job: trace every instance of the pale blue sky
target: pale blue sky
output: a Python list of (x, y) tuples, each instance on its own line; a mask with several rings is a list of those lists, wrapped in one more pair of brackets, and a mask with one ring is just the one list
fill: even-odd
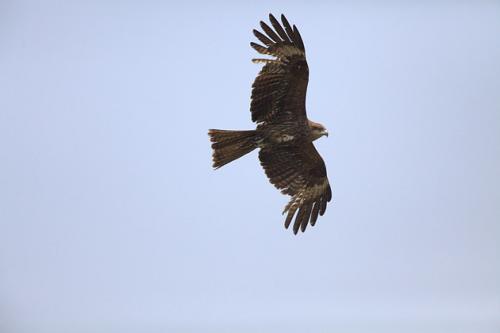
[[(282, 2), (161, 4), (157, 2), (5, 2), (0, 3), (0, 331), (5, 332), (306, 332), (476, 332), (499, 332), (500, 322), (500, 2), (354, 2), (294, 4)], [(288, 199), (267, 182), (255, 152), (217, 171), (212, 171), (207, 128), (252, 129), (249, 110), (250, 86), (260, 67), (249, 60), (257, 54), (249, 47), (253, 28), (270, 13), (284, 14), (299, 27), (306, 46), (310, 72), (307, 106), (310, 118), (326, 125), (331, 135), (316, 142), (333, 184), (333, 203), (315, 227), (297, 236), (283, 228), (282, 210)]]

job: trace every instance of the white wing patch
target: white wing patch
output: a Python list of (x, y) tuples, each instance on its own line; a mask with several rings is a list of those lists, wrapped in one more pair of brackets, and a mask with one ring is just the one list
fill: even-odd
[(311, 187), (305, 187), (292, 197), (288, 204), (286, 206), (282, 214), (283, 214), (290, 210), (295, 210), (307, 201), (313, 200), (321, 196), (321, 195), (326, 189), (330, 185), (327, 179), (321, 184), (315, 185)]
[(281, 134), (283, 135), (278, 136), (277, 141), (280, 143), (288, 142), (293, 140), (294, 138), (294, 136), (286, 134)]

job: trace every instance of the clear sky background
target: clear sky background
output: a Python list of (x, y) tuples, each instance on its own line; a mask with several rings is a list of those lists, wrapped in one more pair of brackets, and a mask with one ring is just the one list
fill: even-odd
[[(162, 3), (156, 1), (0, 2), (0, 329), (2, 333), (123, 332), (500, 332), (500, 5), (499, 1), (398, 2), (256, 2), (240, 4), (219, 1)], [(334, 201), (316, 226), (297, 236), (283, 228), (282, 210), (288, 200), (269, 184), (254, 153), (213, 172), (207, 128), (253, 129), (249, 114), (250, 86), (261, 66), (252, 64), (251, 32), (269, 13), (284, 14), (301, 29), (311, 70), (307, 104), (309, 118), (325, 124), (331, 135), (315, 144), (325, 160), (333, 187)]]

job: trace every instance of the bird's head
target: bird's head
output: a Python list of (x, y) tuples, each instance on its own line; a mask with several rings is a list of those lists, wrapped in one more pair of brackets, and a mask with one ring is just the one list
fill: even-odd
[(311, 132), (312, 141), (313, 141), (321, 137), (322, 136), (327, 136), (328, 138), (328, 132), (327, 130), (322, 124), (314, 122), (310, 120), (308, 120), (308, 124)]

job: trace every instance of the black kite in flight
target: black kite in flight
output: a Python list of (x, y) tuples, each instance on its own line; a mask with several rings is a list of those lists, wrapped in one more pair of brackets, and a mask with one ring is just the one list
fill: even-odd
[(260, 25), (265, 34), (253, 29), (254, 34), (265, 46), (254, 43), (249, 43), (258, 53), (274, 57), (270, 59), (253, 59), (253, 63), (261, 63), (265, 64), (252, 85), (251, 108), (252, 121), (257, 123), (257, 129), (241, 131), (209, 129), (213, 152), (213, 168), (218, 168), (258, 148), (260, 161), (271, 183), (283, 193), (292, 196), (283, 213), (288, 212), (285, 223), (287, 229), (297, 211), (293, 228), (295, 235), (300, 228), (304, 232), (309, 222), (313, 227), (319, 215), (323, 215), (332, 196), (331, 190), (324, 161), (314, 146), (312, 142), (324, 135), (328, 136), (327, 130), (320, 124), (308, 120), (305, 106), (309, 72), (306, 60), (304, 44), (296, 26), (291, 26), (283, 14), (281, 18), (282, 26), (271, 13), (269, 17), (274, 30), (261, 20)]

